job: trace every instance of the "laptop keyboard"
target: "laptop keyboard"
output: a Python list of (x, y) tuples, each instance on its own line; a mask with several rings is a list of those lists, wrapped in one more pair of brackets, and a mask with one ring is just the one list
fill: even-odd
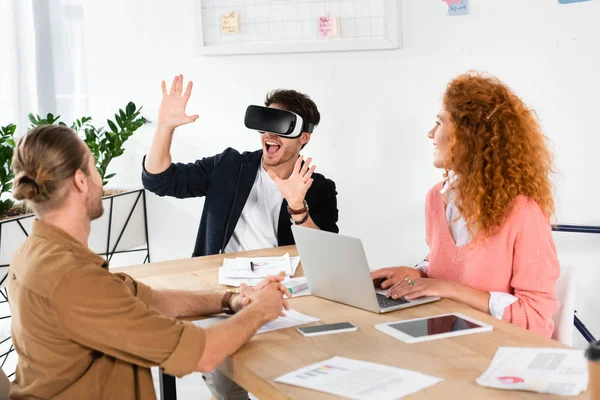
[(383, 309), (392, 307), (409, 303), (409, 301), (400, 299), (396, 299), (388, 298), (383, 295), (377, 293), (377, 297), (379, 305)]

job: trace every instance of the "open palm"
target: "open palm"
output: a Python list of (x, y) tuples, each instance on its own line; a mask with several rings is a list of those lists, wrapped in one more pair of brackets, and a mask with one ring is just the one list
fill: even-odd
[(292, 175), (287, 179), (280, 179), (272, 170), (268, 171), (268, 174), (278, 187), (281, 194), (287, 201), (289, 205), (292, 209), (299, 209), (303, 207), (305, 196), (308, 190), (311, 186), (313, 182), (312, 175), (317, 166), (310, 166), (312, 159), (308, 158), (306, 162), (302, 165), (304, 159), (301, 155), (298, 159), (294, 167)]
[(168, 93), (165, 81), (161, 82), (163, 96), (158, 114), (158, 125), (173, 129), (179, 126), (194, 122), (198, 117), (198, 115), (187, 115), (185, 110), (189, 99), (191, 95), (193, 84), (191, 80), (188, 84), (185, 91), (182, 95), (183, 87), (183, 75), (177, 75), (174, 79), (169, 92)]

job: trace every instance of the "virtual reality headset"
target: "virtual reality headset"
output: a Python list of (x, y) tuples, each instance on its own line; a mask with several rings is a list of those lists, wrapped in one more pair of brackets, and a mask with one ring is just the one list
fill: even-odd
[(261, 134), (266, 132), (289, 138), (296, 138), (300, 136), (302, 132), (307, 132), (312, 133), (314, 129), (314, 124), (304, 121), (302, 117), (295, 113), (290, 111), (266, 107), (252, 105), (247, 108), (244, 121), (245, 125), (248, 129), (259, 131)]

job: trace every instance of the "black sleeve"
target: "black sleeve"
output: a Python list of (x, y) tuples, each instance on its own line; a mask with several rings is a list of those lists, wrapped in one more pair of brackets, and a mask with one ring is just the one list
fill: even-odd
[(335, 233), (339, 233), (339, 229), (337, 225), (339, 214), (337, 206), (337, 193), (335, 184), (331, 179), (326, 179), (323, 184), (319, 186), (318, 194), (314, 197), (314, 201), (309, 204), (309, 212), (313, 221), (321, 230)]
[(232, 149), (228, 148), (222, 153), (214, 156), (201, 159), (193, 163), (173, 163), (163, 172), (156, 174), (149, 173), (145, 168), (145, 156), (142, 162), (142, 182), (145, 189), (159, 196), (169, 196), (179, 198), (202, 197), (206, 195), (212, 173), (221, 161)]

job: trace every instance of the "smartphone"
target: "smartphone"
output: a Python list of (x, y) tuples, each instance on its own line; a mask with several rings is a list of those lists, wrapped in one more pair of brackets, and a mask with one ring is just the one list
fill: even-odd
[(322, 325), (303, 327), (297, 328), (298, 332), (304, 336), (314, 336), (341, 333), (357, 331), (358, 328), (354, 325), (348, 322), (339, 323)]

